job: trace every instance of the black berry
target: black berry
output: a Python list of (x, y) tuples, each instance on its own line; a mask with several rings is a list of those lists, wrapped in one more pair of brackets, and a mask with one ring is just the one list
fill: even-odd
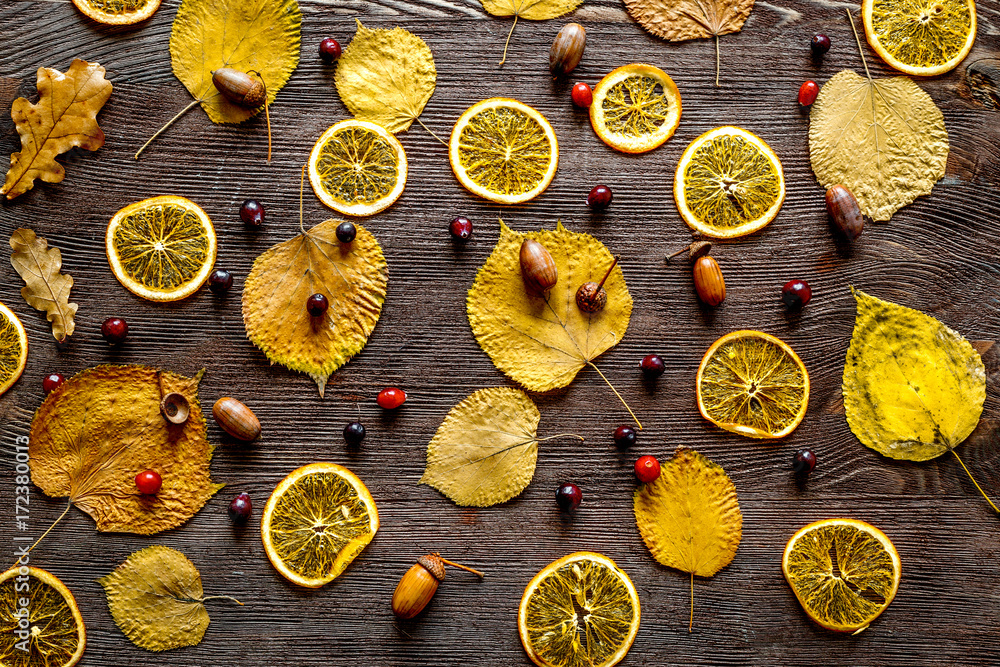
[(228, 508), (228, 515), (231, 521), (237, 525), (243, 525), (247, 523), (252, 513), (252, 504), (250, 496), (246, 493), (241, 493), (233, 498)]
[(101, 327), (101, 331), (102, 335), (107, 342), (112, 345), (121, 344), (127, 338), (129, 327), (125, 320), (117, 317), (110, 317), (105, 320)]
[(811, 38), (810, 47), (813, 54), (817, 56), (821, 56), (827, 52), (830, 48), (831, 44), (830, 38), (823, 34), (816, 34)]
[(796, 452), (793, 458), (793, 470), (796, 474), (803, 475), (807, 475), (813, 471), (816, 465), (816, 456), (810, 449), (803, 449)]
[(644, 376), (648, 379), (656, 379), (664, 373), (665, 369), (665, 363), (659, 355), (653, 354), (649, 354), (640, 361), (640, 367)]
[(329, 37), (323, 39), (320, 43), (319, 51), (321, 59), (327, 63), (331, 63), (337, 60), (341, 56), (342, 50), (338, 42), (334, 39)]
[(571, 511), (576, 509), (580, 504), (582, 500), (582, 493), (578, 486), (572, 483), (564, 483), (558, 487), (556, 494), (556, 500), (559, 507), (564, 511)]
[(782, 301), (789, 310), (798, 310), (805, 306), (811, 299), (811, 289), (809, 285), (805, 280), (789, 280), (784, 286), (782, 290)]
[(356, 226), (352, 222), (346, 221), (339, 224), (336, 229), (336, 235), (338, 240), (342, 243), (350, 243), (355, 239), (357, 232)]
[(621, 425), (614, 431), (613, 438), (615, 443), (618, 447), (625, 448), (629, 447), (635, 444), (637, 439), (637, 435), (635, 429), (628, 425)]
[(601, 210), (606, 209), (612, 203), (613, 197), (612, 193), (609, 187), (605, 185), (597, 185), (589, 193), (587, 199), (587, 205), (594, 210)]
[(449, 228), (451, 235), (456, 239), (462, 241), (466, 241), (471, 237), (473, 229), (472, 222), (467, 218), (460, 216), (451, 221)]
[(320, 293), (317, 293), (312, 295), (307, 299), (306, 308), (310, 315), (317, 318), (323, 316), (326, 312), (329, 306), (329, 304), (326, 296)]
[(359, 446), (366, 434), (366, 428), (359, 422), (355, 421), (350, 423), (344, 428), (343, 435), (347, 444), (351, 446)]
[(233, 281), (233, 276), (229, 271), (221, 269), (216, 269), (210, 274), (208, 279), (209, 287), (214, 294), (225, 294), (232, 287)]
[(240, 216), (244, 223), (249, 226), (258, 227), (264, 223), (265, 215), (263, 206), (257, 200), (248, 199), (243, 202), (240, 208)]

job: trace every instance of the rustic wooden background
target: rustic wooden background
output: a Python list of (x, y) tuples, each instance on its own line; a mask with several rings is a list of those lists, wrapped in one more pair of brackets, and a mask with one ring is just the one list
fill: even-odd
[[(566, 19), (517, 25), (506, 66), (497, 66), (511, 20), (486, 16), (476, 0), (303, 0), (301, 64), (272, 107), (276, 159), (268, 166), (263, 118), (238, 126), (213, 125), (197, 108), (183, 118), (136, 162), (131, 156), (147, 137), (190, 99), (169, 68), (168, 37), (178, 1), (167, 0), (152, 19), (139, 27), (109, 28), (88, 21), (66, 0), (0, 0), (0, 154), (19, 149), (8, 109), (15, 96), (35, 97), (35, 70), (42, 65), (66, 69), (74, 56), (104, 64), (115, 91), (99, 117), (108, 141), (97, 153), (71, 152), (64, 183), (42, 185), (0, 209), (0, 238), (28, 225), (61, 250), (79, 310), (76, 335), (60, 350), (45, 320), (19, 297), (20, 281), (6, 259), (0, 262), (0, 299), (18, 313), (30, 333), (29, 365), (19, 383), (0, 399), (3, 457), (0, 491), (0, 551), (12, 559), (13, 438), (27, 434), (46, 372), (70, 374), (99, 363), (147, 363), (189, 374), (208, 368), (200, 391), (204, 405), (227, 393), (243, 399), (261, 418), (265, 435), (253, 446), (236, 445), (210, 423), (214, 478), (228, 485), (183, 527), (152, 537), (96, 533), (92, 519), (74, 509), (31, 558), (56, 574), (74, 591), (89, 630), (84, 665), (527, 665), (515, 628), (521, 590), (537, 570), (559, 556), (582, 549), (604, 552), (632, 576), (642, 601), (642, 627), (624, 665), (996, 665), (1000, 659), (1000, 579), (997, 519), (950, 455), (921, 465), (888, 460), (861, 445), (847, 428), (840, 399), (841, 372), (855, 313), (848, 285), (930, 313), (979, 344), (991, 373), (983, 425), (960, 451), (984, 487), (1000, 497), (1000, 345), (1000, 262), (1000, 2), (979, 2), (979, 39), (965, 63), (947, 76), (919, 82), (943, 109), (952, 145), (946, 179), (886, 225), (870, 225), (854, 249), (838, 247), (827, 228), (822, 193), (808, 165), (807, 114), (796, 105), (797, 86), (808, 77), (822, 83), (843, 68), (863, 70), (844, 10), (856, 5), (832, 0), (759, 0), (741, 33), (722, 37), (722, 86), (715, 88), (712, 42), (666, 43), (643, 32), (617, 0), (590, 0)], [(439, 82), (422, 119), (442, 137), (470, 104), (494, 95), (514, 96), (546, 114), (560, 139), (560, 170), (545, 194), (526, 205), (502, 209), (468, 194), (451, 174), (445, 147), (416, 125), (401, 136), (411, 166), (407, 189), (394, 207), (364, 222), (381, 241), (391, 270), (382, 317), (363, 353), (333, 376), (323, 401), (310, 378), (273, 366), (246, 340), (240, 313), (240, 288), (255, 256), (298, 231), (299, 172), (317, 135), (347, 113), (316, 50), (323, 36), (349, 43), (356, 15), (371, 27), (403, 26), (424, 38), (435, 54)], [(510, 384), (475, 343), (465, 315), (465, 293), (498, 237), (497, 216), (521, 230), (564, 224), (597, 235), (621, 260), (636, 305), (627, 337), (598, 361), (647, 426), (630, 452), (615, 450), (609, 434), (628, 417), (595, 372), (585, 371), (565, 390), (535, 397), (543, 416), (539, 435), (568, 431), (586, 436), (586, 442), (559, 440), (541, 444), (535, 479), (520, 497), (499, 507), (462, 510), (419, 480), (426, 444), (451, 406), (478, 388)], [(720, 124), (740, 124), (767, 140), (783, 161), (789, 195), (771, 226), (714, 251), (728, 280), (728, 301), (715, 311), (698, 306), (686, 262), (664, 264), (663, 255), (690, 242), (670, 194), (674, 167), (688, 141)], [(317, 592), (298, 588), (278, 575), (264, 556), (257, 521), (241, 531), (230, 526), (225, 510), (233, 494), (248, 491), (258, 514), (273, 487), (292, 469), (317, 459), (345, 463), (365, 481), (378, 502), (383, 528), (344, 576)], [(745, 533), (734, 562), (712, 579), (696, 581), (695, 633), (687, 633), (688, 576), (656, 564), (640, 540), (632, 517), (633, 461), (643, 453), (667, 458), (677, 445), (693, 446), (724, 467), (738, 488)], [(861, 636), (839, 636), (816, 627), (803, 613), (781, 574), (780, 557), (788, 536), (807, 522), (834, 515), (860, 518), (881, 527), (898, 547), (904, 567), (900, 591), (890, 608)], [(161, 305), (141, 300), (120, 286), (108, 268), (102, 240), (109, 217), (127, 203), (159, 194), (186, 195), (206, 209), (219, 235), (218, 265), (237, 275), (233, 293), (219, 298), (206, 289), (183, 302)], [(795, 433), (779, 443), (761, 443), (719, 431), (698, 416), (692, 384), (701, 355), (718, 336), (739, 328), (758, 328), (786, 339), (802, 357), (813, 380), (809, 414)], [(113, 624), (98, 579), (133, 551), (153, 543), (181, 549), (201, 569), (206, 592), (234, 595), (247, 606), (210, 602), (211, 624), (201, 645), (156, 655), (134, 647)], [(595, 83), (612, 68), (639, 60), (661, 66), (674, 78), (683, 96), (684, 114), (674, 139), (652, 153), (632, 157), (606, 148), (568, 98), (573, 79)], [(418, 556), (433, 550), (489, 572), (485, 581), (453, 571), (424, 615), (411, 622), (395, 622), (388, 603), (397, 581)], [(572, 19), (588, 28), (588, 51), (570, 82), (553, 82), (547, 72), (547, 50), (559, 27)], [(791, 277), (810, 281), (814, 298), (800, 315), (787, 315), (779, 302), (780, 286)], [(30, 534), (40, 534), (65, 506), (33, 488)], [(815, 449), (820, 463), (808, 483), (797, 486), (789, 469), (792, 453), (803, 446)], [(119, 349), (109, 349), (99, 335), (100, 322), (112, 314), (128, 319), (131, 338)], [(564, 479), (580, 484), (585, 500), (574, 516), (560, 515), (552, 496)], [(243, 228), (237, 206), (251, 196), (267, 207), (267, 225), (257, 232)], [(379, 388), (405, 387), (410, 399), (397, 414), (387, 416), (373, 402)], [(663, 354), (669, 370), (658, 382), (642, 381), (636, 363), (649, 351)], [(610, 185), (616, 200), (604, 215), (591, 214), (583, 199), (597, 182)], [(360, 413), (370, 433), (358, 452), (345, 448), (340, 429)], [(446, 224), (459, 213), (475, 221), (474, 237), (464, 248), (451, 242)], [(807, 41), (817, 30), (830, 35), (834, 48), (820, 61), (811, 59)], [(306, 192), (307, 225), (332, 217), (313, 195)], [(893, 75), (866, 46), (873, 75)]]

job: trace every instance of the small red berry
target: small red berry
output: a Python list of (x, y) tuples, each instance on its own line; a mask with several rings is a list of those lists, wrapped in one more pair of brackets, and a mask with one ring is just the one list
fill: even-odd
[(556, 493), (556, 500), (559, 507), (564, 511), (573, 511), (579, 506), (582, 500), (582, 492), (576, 484), (570, 483), (564, 483), (559, 486)]
[(571, 96), (573, 104), (580, 108), (588, 108), (592, 105), (593, 99), (592, 91), (588, 84), (582, 82), (578, 82), (572, 87)]
[(135, 480), (135, 484), (140, 493), (147, 495), (152, 495), (157, 493), (160, 489), (162, 485), (162, 480), (160, 475), (154, 470), (147, 470), (136, 475)]
[(640, 482), (647, 483), (652, 482), (658, 478), (660, 474), (660, 465), (658, 461), (654, 456), (646, 455), (639, 458), (636, 462), (634, 467), (636, 476)]
[(662, 375), (665, 371), (665, 363), (659, 355), (653, 354), (649, 354), (640, 361), (640, 367), (643, 374), (647, 379), (655, 379)]
[(450, 232), (453, 238), (460, 241), (466, 241), (471, 237), (473, 230), (472, 222), (467, 217), (459, 216), (452, 220), (449, 227)]
[(811, 299), (811, 289), (809, 285), (805, 280), (789, 280), (784, 286), (782, 290), (782, 301), (789, 310), (795, 310), (800, 309), (806, 305)]
[(57, 373), (52, 373), (43, 378), (42, 385), (46, 394), (50, 393), (62, 385), (65, 380), (61, 374)]
[(612, 203), (613, 197), (611, 189), (605, 185), (597, 185), (589, 193), (587, 199), (587, 205), (594, 210), (601, 210), (605, 209)]
[(128, 325), (125, 320), (115, 317), (109, 317), (102, 323), (101, 332), (106, 341), (111, 345), (121, 344), (126, 339), (129, 329)]
[(247, 226), (258, 227), (264, 223), (265, 217), (265, 212), (263, 207), (257, 200), (248, 199), (243, 202), (239, 211), (241, 219)]
[(811, 106), (815, 101), (819, 92), (819, 88), (815, 81), (811, 80), (806, 80), (800, 87), (798, 95), (798, 103), (802, 106)]
[(829, 50), (831, 46), (831, 41), (829, 37), (823, 34), (817, 34), (811, 38), (810, 47), (813, 54), (817, 56), (821, 56)]
[(378, 394), (377, 401), (378, 405), (384, 409), (389, 410), (393, 410), (399, 408), (406, 400), (406, 392), (396, 387), (387, 387)]
[(312, 295), (307, 299), (306, 308), (310, 315), (315, 318), (322, 317), (326, 312), (329, 306), (328, 300), (326, 296), (320, 293), (317, 293)]
[(227, 511), (229, 517), (232, 523), (236, 525), (242, 525), (246, 524), (252, 514), (252, 502), (249, 494), (244, 492), (239, 494), (232, 499)]
[(342, 50), (338, 42), (334, 39), (329, 37), (323, 39), (320, 44), (319, 50), (322, 60), (327, 63), (331, 63), (337, 60), (341, 56)]

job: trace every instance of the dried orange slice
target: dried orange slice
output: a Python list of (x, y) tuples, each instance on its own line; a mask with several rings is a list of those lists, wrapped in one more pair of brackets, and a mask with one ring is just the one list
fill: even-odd
[(752, 233), (767, 225), (778, 213), (786, 193), (782, 167), (778, 158), (764, 141), (746, 129), (725, 125), (705, 133), (693, 141), (683, 153), (675, 172), (674, 195), (679, 214), (692, 229), (712, 238), (733, 238)]
[(539, 572), (528, 584), (521, 599), (518, 615), (518, 628), (522, 644), (530, 659), (541, 667), (611, 667), (623, 659), (634, 641), (640, 622), (640, 604), (632, 581), (612, 560), (600, 554), (589, 552), (576, 552), (554, 561)]
[(516, 100), (505, 98), (490, 98), (474, 105), (465, 111), (454, 126), (449, 143), (449, 159), (456, 177), (469, 191), (491, 201), (504, 204), (514, 204), (529, 201), (543, 192), (554, 177), (558, 164), (558, 143), (553, 129), (544, 116), (531, 107)]
[(191, 200), (177, 196), (159, 196), (133, 203), (121, 209), (112, 218), (106, 231), (106, 251), (113, 273), (124, 286), (137, 295), (153, 301), (167, 302), (182, 299), (196, 292), (208, 277), (216, 258), (216, 237), (213, 225), (205, 212)]
[[(0, 575), (0, 648), (0, 667), (70, 667), (78, 663), (86, 647), (86, 633), (83, 620), (74, 597), (67, 587), (56, 577), (47, 571), (33, 567), (14, 567)], [(23, 608), (27, 613), (27, 619), (20, 615)]]
[(975, 41), (977, 29), (975, 0), (863, 0), (862, 11), (866, 36), (869, 43), (885, 62), (894, 68), (910, 75), (929, 76), (942, 74), (952, 70), (967, 56)]
[(19, 379), (26, 365), (28, 350), (28, 341), (24, 327), (17, 316), (0, 302), (0, 396), (4, 393)]
[(888, 607), (897, 592), (901, 573), (900, 558), (893, 544), (881, 530), (867, 523), (852, 519), (838, 518), (818, 521), (801, 528), (787, 543), (782, 560), (783, 573), (803, 608), (812, 619), (825, 628), (841, 632), (861, 632)]
[(673, 135), (679, 123), (681, 112), (681, 99), (679, 91), (671, 78), (663, 71), (651, 65), (634, 63), (617, 68), (602, 79), (594, 89), (590, 115), (591, 124), (598, 137), (612, 148), (628, 153), (643, 153), (657, 148)]
[(261, 526), (261, 535), (265, 550), (273, 566), (288, 580), (305, 587), (318, 588), (335, 579), (371, 541), (380, 525), (375, 502), (363, 482), (347, 469), (337, 464), (322, 462), (304, 466), (290, 473), (273, 491), (264, 509)]
[(358, 216), (370, 216), (382, 211), (397, 200), (405, 187), (408, 164), (403, 146), (394, 135), (375, 123), (353, 119), (335, 123), (317, 140), (311, 152), (308, 165), (309, 179), (315, 193), (324, 204), (345, 215)]
[(158, 10), (162, 0), (72, 0), (74, 5), (87, 16), (97, 22), (110, 25), (126, 25), (138, 23), (151, 17)]
[(740, 330), (726, 335), (717, 340), (704, 355), (697, 373), (696, 384), (698, 406), (702, 416), (723, 429), (753, 438), (772, 439), (784, 437), (793, 431), (803, 419), (808, 405), (809, 379), (804, 365), (792, 349), (778, 338), (758, 331)]

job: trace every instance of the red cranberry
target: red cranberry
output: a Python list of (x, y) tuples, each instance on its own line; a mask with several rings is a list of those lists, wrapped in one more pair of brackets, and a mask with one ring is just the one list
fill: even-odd
[(252, 503), (249, 494), (245, 493), (241, 493), (234, 497), (229, 506), (227, 511), (230, 519), (235, 525), (243, 525), (247, 523), (252, 513)]
[(43, 378), (42, 385), (43, 389), (46, 394), (50, 393), (62, 385), (65, 380), (61, 374), (57, 373), (51, 373)]
[(618, 447), (625, 448), (629, 447), (635, 444), (637, 437), (635, 429), (628, 425), (621, 425), (614, 431), (613, 440)]
[(258, 227), (264, 223), (265, 217), (265, 212), (263, 207), (257, 200), (248, 199), (243, 202), (240, 208), (240, 216), (244, 223), (249, 226)]
[(129, 329), (128, 325), (125, 320), (117, 317), (110, 317), (105, 320), (102, 325), (101, 330), (102, 335), (107, 342), (112, 345), (121, 344), (126, 339)]
[(471, 237), (473, 229), (472, 221), (465, 217), (460, 216), (452, 220), (449, 227), (450, 232), (453, 238), (462, 241), (466, 241)]
[(639, 458), (636, 462), (634, 468), (636, 476), (640, 482), (647, 483), (655, 481), (660, 476), (660, 465), (658, 461), (654, 456), (646, 455)]
[(225, 294), (233, 286), (233, 276), (229, 271), (221, 269), (215, 269), (209, 276), (208, 281), (209, 287), (214, 294)]
[(576, 509), (580, 504), (582, 500), (582, 492), (576, 484), (570, 483), (564, 483), (557, 488), (556, 495), (556, 501), (561, 510), (566, 511), (571, 511)]
[(389, 387), (382, 390), (377, 397), (377, 402), (380, 407), (387, 410), (393, 410), (399, 408), (406, 400), (406, 392), (396, 387)]
[(811, 299), (811, 289), (807, 281), (794, 279), (787, 282), (782, 289), (782, 301), (789, 310), (798, 310), (805, 306)]
[(819, 88), (815, 81), (807, 80), (800, 87), (798, 95), (798, 103), (803, 107), (812, 105), (815, 101), (819, 92)]
[(829, 37), (823, 34), (816, 34), (811, 38), (810, 46), (812, 53), (817, 56), (821, 56), (827, 52), (831, 46), (831, 41)]
[(154, 495), (159, 491), (162, 485), (162, 480), (160, 475), (154, 470), (147, 470), (136, 475), (135, 480), (135, 484), (140, 493), (147, 495)]
[(601, 210), (605, 209), (612, 203), (613, 197), (611, 190), (605, 185), (597, 185), (589, 192), (587, 199), (587, 205), (591, 208), (597, 210)]
[(322, 317), (326, 312), (329, 306), (329, 304), (326, 296), (320, 293), (317, 293), (312, 295), (307, 299), (306, 308), (310, 315), (315, 318)]
[(816, 458), (814, 453), (808, 449), (803, 449), (796, 452), (793, 458), (793, 470), (796, 474), (803, 475), (807, 475), (813, 471), (816, 465)]
[(662, 375), (665, 371), (665, 363), (659, 355), (653, 354), (649, 354), (640, 361), (640, 367), (644, 376), (648, 379), (655, 379)]
[(328, 64), (334, 62), (341, 56), (342, 50), (338, 42), (334, 39), (329, 37), (323, 39), (320, 43), (319, 51), (321, 59)]
[(344, 221), (338, 225), (335, 232), (338, 239), (341, 243), (350, 243), (356, 238), (357, 230), (355, 224), (349, 221)]
[(582, 82), (578, 82), (572, 87), (571, 96), (573, 104), (580, 108), (588, 108), (592, 105), (593, 99), (592, 91), (588, 84)]

